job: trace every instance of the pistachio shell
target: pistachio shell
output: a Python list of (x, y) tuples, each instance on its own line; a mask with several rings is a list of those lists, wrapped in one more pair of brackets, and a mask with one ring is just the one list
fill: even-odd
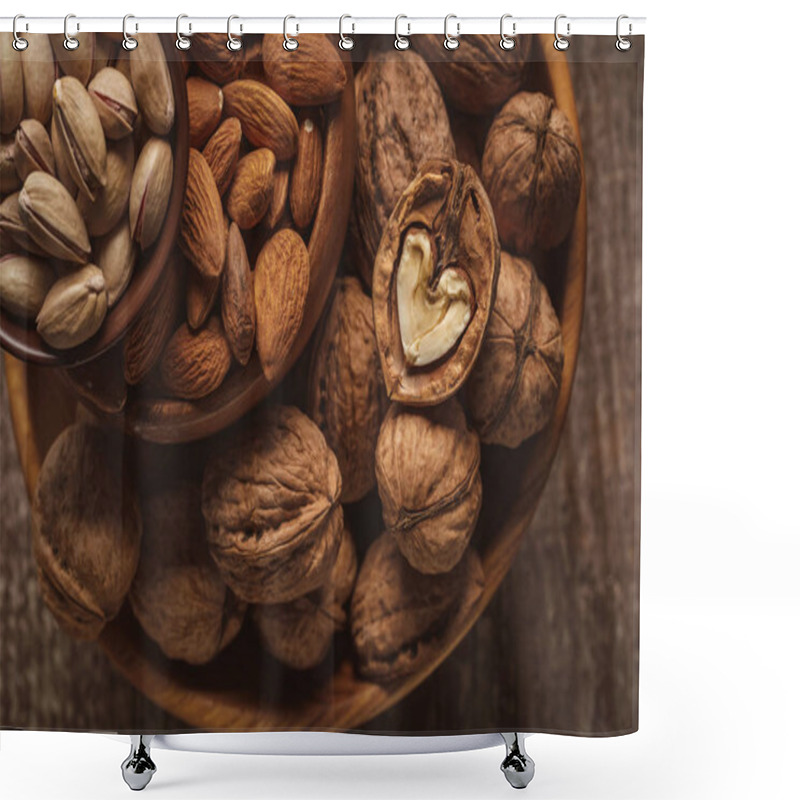
[(51, 145), (53, 149), (54, 159), (56, 170), (56, 176), (65, 187), (70, 195), (74, 198), (78, 192), (77, 187), (70, 173), (64, 143), (58, 127), (55, 122), (51, 117), (50, 130)]
[(87, 231), (79, 210), (75, 202), (66, 189), (57, 179), (43, 172), (37, 171), (28, 176), (19, 197), (19, 214), (26, 231), (36, 244), (49, 254), (67, 261), (80, 264), (87, 263), (90, 255), (90, 245)]
[(160, 231), (167, 207), (172, 185), (173, 160), (171, 148), (166, 140), (152, 136), (143, 147), (136, 164), (131, 184), (129, 212), (130, 229), (134, 240), (145, 250), (154, 243)]
[(96, 49), (96, 37), (94, 33), (82, 33), (78, 35), (79, 46), (73, 50), (68, 50), (63, 46), (65, 37), (61, 34), (49, 34), (51, 47), (63, 75), (75, 77), (82, 84), (86, 86), (92, 76)]
[(128, 205), (135, 158), (134, 147), (131, 137), (110, 143), (107, 154), (106, 169), (106, 185), (98, 191), (93, 203), (85, 194), (79, 195), (77, 202), (86, 222), (89, 235), (93, 237), (103, 236), (111, 231), (124, 215)]
[(61, 136), (69, 172), (80, 190), (94, 200), (99, 189), (106, 184), (106, 141), (98, 113), (86, 89), (76, 78), (65, 77), (55, 81), (53, 93), (55, 122)]
[(56, 65), (49, 38), (46, 34), (29, 34), (25, 35), (28, 42), (28, 46), (21, 56), (24, 79), (24, 114), (26, 118), (33, 118), (46, 125), (51, 118), (53, 85), (56, 79)]
[(23, 74), (20, 53), (13, 48), (11, 35), (2, 35), (0, 39), (0, 63), (2, 67), (0, 71), (0, 133), (7, 134), (12, 133), (22, 118), (24, 105), (23, 82)]
[(132, 134), (138, 111), (135, 94), (129, 80), (117, 68), (105, 67), (93, 78), (88, 87), (89, 94), (95, 104), (104, 132), (109, 139), (116, 140)]
[(49, 255), (36, 245), (29, 235), (22, 221), (19, 211), (19, 200), (20, 192), (15, 192), (4, 199), (0, 205), (0, 241), (3, 245), (3, 253), (11, 252), (18, 247), (32, 255), (43, 256)]
[(50, 288), (56, 279), (55, 273), (47, 262), (25, 255), (11, 254), (0, 258), (0, 305), (9, 312), (24, 318), (34, 318), (38, 313)]
[(106, 315), (107, 309), (107, 294), (103, 274), (99, 268), (92, 264), (86, 264), (77, 271), (57, 280), (51, 288), (37, 317), (37, 330), (44, 340), (52, 347), (59, 349), (71, 348), (85, 342), (98, 331)]
[(139, 46), (129, 53), (131, 82), (141, 111), (148, 128), (156, 135), (166, 135), (171, 130), (174, 119), (175, 105), (171, 81), (164, 53), (157, 34), (142, 34), (137, 37)]
[(112, 308), (126, 289), (132, 275), (136, 258), (135, 248), (130, 233), (128, 221), (123, 217), (112, 231), (97, 241), (94, 248), (96, 262), (104, 277), (108, 294), (108, 306)]
[(15, 138), (10, 135), (0, 137), (0, 194), (5, 195), (9, 194), (18, 190), (21, 184), (14, 161), (15, 143)]
[(30, 173), (39, 170), (55, 176), (55, 164), (53, 150), (49, 135), (41, 122), (35, 119), (26, 119), (21, 122), (15, 137), (14, 159), (17, 172), (21, 182), (25, 180)]

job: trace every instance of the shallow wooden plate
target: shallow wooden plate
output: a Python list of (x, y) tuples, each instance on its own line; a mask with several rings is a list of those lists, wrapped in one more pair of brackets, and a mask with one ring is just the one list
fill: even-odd
[[(138, 690), (169, 712), (202, 730), (346, 730), (356, 728), (397, 703), (433, 672), (466, 635), (489, 602), (514, 561), (522, 537), (528, 531), (549, 474), (567, 412), (578, 351), (583, 311), (586, 262), (586, 193), (583, 187), (574, 227), (567, 241), (538, 264), (562, 324), (565, 354), (562, 386), (553, 420), (543, 432), (516, 450), (484, 446), (482, 456), (484, 500), (474, 542), (481, 556), (486, 580), (485, 592), (476, 607), (456, 621), (436, 660), (418, 673), (386, 687), (359, 678), (347, 641), (337, 640), (334, 655), (312, 674), (294, 673), (263, 654), (248, 624), (232, 645), (206, 667), (193, 667), (166, 659), (142, 631), (126, 604), (120, 616), (106, 627), (99, 642), (110, 659)], [(56, 434), (75, 418), (75, 400), (52, 374), (6, 357), (7, 380), (15, 434), (29, 494), (34, 488), (42, 460)], [(531, 87), (551, 93), (578, 131), (578, 122), (568, 67), (563, 55), (553, 50), (550, 37), (542, 37), (546, 63), (535, 69)]]

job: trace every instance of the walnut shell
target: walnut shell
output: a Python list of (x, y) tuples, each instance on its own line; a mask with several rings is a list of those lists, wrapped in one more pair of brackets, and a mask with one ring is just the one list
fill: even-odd
[(296, 408), (285, 406), (269, 406), (258, 419), (256, 429), (246, 429), (234, 442), (211, 458), (205, 468), (202, 503), (211, 553), (228, 585), (241, 597), (251, 603), (280, 603), (293, 600), (321, 586), (333, 565), (342, 535), (343, 519), (340, 503), (341, 478), (336, 459), (316, 425)]
[(345, 277), (338, 284), (328, 313), (315, 341), (310, 371), (308, 406), (310, 415), (320, 428), (337, 457), (342, 477), (342, 503), (354, 502), (365, 496), (375, 484), (375, 449), (386, 396), (383, 387), (382, 375), (375, 341), (372, 305), (356, 278)]
[(374, 260), (384, 228), (398, 199), (423, 162), (432, 158), (447, 158), (455, 156), (455, 147), (443, 98), (428, 65), (414, 52), (388, 52), (374, 54), (357, 73), (355, 81), (357, 131), (355, 186), (350, 224), (352, 245), (351, 250), (357, 267), (367, 286), (371, 286)]
[(516, 38), (516, 45), (511, 51), (499, 48), (497, 35), (473, 34), (461, 37), (459, 47), (451, 51), (443, 50), (441, 35), (426, 34), (413, 37), (413, 47), (428, 63), (441, 88), (448, 103), (456, 110), (475, 115), (488, 114), (500, 107), (520, 88), (526, 63), (529, 59), (534, 37), (523, 36)]
[(466, 392), (468, 411), (482, 441), (514, 448), (545, 427), (552, 416), (559, 395), (564, 357), (560, 325), (546, 289), (530, 262), (503, 252), (495, 302), (479, 357), (467, 383)]
[(46, 604), (64, 629), (77, 639), (95, 639), (108, 621), (117, 615), (135, 574), (140, 552), (141, 522), (135, 493), (128, 488), (125, 471), (123, 438), (113, 432), (85, 423), (76, 423), (63, 430), (49, 450), (40, 471), (33, 502), (33, 551), (36, 562), (39, 587)]
[(387, 393), (390, 399), (412, 405), (432, 405), (452, 396), (464, 382), (478, 354), (494, 297), (501, 252), (491, 206), (479, 178), (472, 168), (453, 160), (427, 161), (403, 193), (386, 226), (374, 264), (373, 303), (376, 336)]
[(334, 633), (344, 629), (347, 620), (344, 606), (349, 598), (356, 580), (357, 564), (355, 546), (350, 532), (345, 529), (332, 571), (321, 588), (292, 602), (283, 604), (253, 606), (253, 617), (264, 645), (277, 660), (294, 669), (300, 670), (313, 668), (323, 662), (330, 648)]
[(497, 115), (489, 131), (482, 159), (482, 176), (494, 211), (500, 238), (504, 247), (520, 255), (529, 255), (533, 248), (550, 249), (560, 244), (567, 236), (572, 226), (581, 190), (581, 158), (574, 129), (565, 114), (555, 107), (553, 99), (540, 93), (521, 92), (510, 99)]
[(394, 536), (402, 553), (416, 570), (428, 574), (447, 572), (459, 561), (475, 529), (482, 498), (482, 486), (480, 472), (480, 444), (477, 434), (468, 427), (463, 410), (454, 398), (440, 405), (427, 409), (413, 409), (394, 404), (389, 410), (380, 430), (376, 454), (376, 475), (387, 531)]
[(361, 674), (368, 679), (387, 682), (421, 671), (435, 659), (450, 636), (468, 618), (484, 590), (484, 575), (479, 557), (472, 548), (467, 550), (463, 558), (451, 572), (438, 575), (423, 575), (410, 567), (391, 536), (384, 534), (370, 546), (359, 573), (351, 604), (351, 628)]
[(201, 498), (199, 488), (191, 482), (180, 482), (173, 486), (162, 486), (151, 495), (141, 499), (143, 534), (141, 558), (129, 595), (131, 606), (145, 633), (154, 640), (169, 658), (180, 659), (192, 664), (203, 664), (211, 660), (234, 639), (241, 627), (246, 606), (226, 585), (210, 555), (205, 535), (205, 524), (200, 509)]

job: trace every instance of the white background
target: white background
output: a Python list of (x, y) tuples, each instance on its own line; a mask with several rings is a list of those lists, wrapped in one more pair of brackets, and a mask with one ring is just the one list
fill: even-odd
[[(565, 6), (511, 2), (501, 7), (474, 0), (417, 0), (396, 6), (351, 0), (344, 7), (298, 0), (279, 6), (240, 2), (236, 8), (200, 0), (177, 4), (160, 0), (131, 0), (130, 8), (100, 0), (65, 6), (63, 0), (40, 0), (32, 6), (18, 4), (3, 13), (161, 16), (191, 11), (194, 15), (439, 15), (530, 15), (615, 16), (620, 13), (648, 16), (645, 91), (641, 709), (639, 734), (610, 741), (537, 736), (528, 741), (538, 773), (527, 795), (544, 799), (798, 798), (800, 786), (796, 765), (799, 744), (800, 528), (797, 509), (800, 441), (797, 319), (800, 300), (797, 91), (798, 5), (736, 4), (577, 2)], [(509, 797), (511, 793), (499, 771), (500, 749), (473, 753), (403, 757), (301, 758), (202, 755), (155, 751), (159, 771), (147, 791), (153, 798), (443, 798)], [(127, 747), (100, 736), (4, 732), (0, 752), (0, 797), (108, 799), (129, 796), (118, 771)]]

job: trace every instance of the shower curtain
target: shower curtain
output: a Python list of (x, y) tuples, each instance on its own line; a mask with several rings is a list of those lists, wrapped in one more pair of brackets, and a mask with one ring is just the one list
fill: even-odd
[(496, 35), (464, 35), (452, 50), (437, 35), (355, 36), (348, 51), (333, 37), (194, 34), (177, 48), (174, 36), (79, 33), (71, 50), (60, 36), (27, 34), (25, 50), (0, 36), (0, 337), (3, 349), (0, 431), (0, 728), (169, 732), (327, 730), (419, 735), (511, 731), (604, 735), (630, 733), (638, 727), (638, 647), (641, 318), (641, 205), (643, 40), (624, 52), (613, 37), (576, 37), (561, 51), (550, 36), (519, 35), (503, 50)]

